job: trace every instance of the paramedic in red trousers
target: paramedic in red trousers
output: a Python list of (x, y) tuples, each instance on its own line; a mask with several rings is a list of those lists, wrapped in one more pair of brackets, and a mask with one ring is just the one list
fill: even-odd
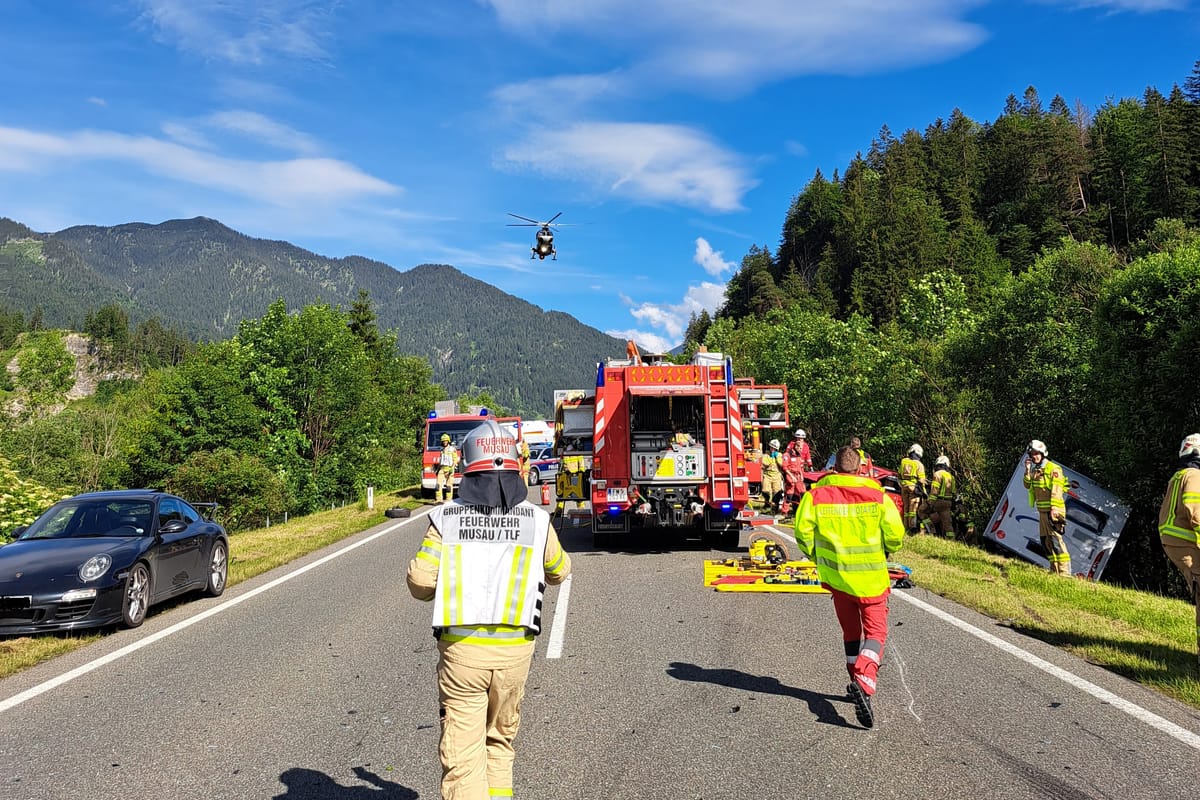
[[(1186, 436), (1180, 446), (1178, 468), (1170, 480), (1159, 512), (1158, 527), (1164, 552), (1180, 572), (1191, 594), (1192, 600), (1196, 607), (1196, 626), (1198, 645), (1200, 649), (1200, 433)], [(1197, 669), (1200, 673), (1200, 650), (1198, 649)]]
[(820, 584), (831, 592), (835, 613), (842, 629), (847, 669), (851, 680), (847, 691), (855, 706), (856, 719), (866, 728), (874, 727), (874, 716), (870, 697), (876, 693), (876, 680), (887, 635), (888, 600), (891, 586), (887, 565), (888, 556), (902, 547), (905, 531), (900, 512), (874, 479), (858, 475), (861, 459), (853, 447), (842, 447), (836, 454), (834, 471), (815, 483), (800, 501), (794, 524), (795, 537), (801, 549), (816, 563)]
[[(492, 419), (471, 430), (461, 447), (465, 466), (458, 499), (432, 509), (428, 530), (407, 572), (409, 592), (417, 599), (433, 601), (432, 623), (440, 655), (437, 670), (441, 723), (439, 754), (443, 771), (441, 795), (445, 800), (484, 800), (513, 797), (513, 742), (519, 727), (521, 703), (538, 633), (545, 584), (562, 584), (572, 567), (544, 510), (527, 501), (527, 488), (521, 478), (517, 443)], [(545, 786), (538, 795), (553, 795)]]

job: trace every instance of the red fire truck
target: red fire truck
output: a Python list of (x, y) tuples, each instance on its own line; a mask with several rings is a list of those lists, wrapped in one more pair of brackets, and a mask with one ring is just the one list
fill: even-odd
[(669, 528), (698, 534), (728, 547), (736, 547), (742, 526), (740, 518), (749, 493), (744, 454), (742, 421), (731, 361), (717, 353), (697, 353), (691, 364), (675, 365), (650, 356), (644, 360), (631, 344), (629, 358), (598, 364), (595, 403), (591, 495), (593, 536), (596, 547), (610, 546), (614, 535), (654, 528)]
[[(438, 464), (443, 447), (440, 440), (443, 434), (449, 435), (452, 443), (461, 453), (462, 443), (469, 432), (479, 425), (484, 418), (494, 418), (501, 423), (520, 422), (520, 417), (495, 417), (488, 409), (484, 408), (475, 413), (458, 413), (446, 414), (435, 411), (429, 412), (426, 422), (423, 440), (421, 485), (423, 497), (432, 498), (436, 492)], [(456, 489), (462, 479), (461, 464), (454, 474), (454, 485)]]

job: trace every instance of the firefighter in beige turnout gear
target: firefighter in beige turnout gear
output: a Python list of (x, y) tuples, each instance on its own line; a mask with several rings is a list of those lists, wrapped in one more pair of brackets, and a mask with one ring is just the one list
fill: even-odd
[(541, 619), (544, 586), (561, 584), (570, 573), (571, 564), (545, 511), (527, 501), (527, 488), (521, 478), (517, 445), (494, 420), (488, 420), (470, 432), (462, 445), (466, 467), (457, 499), (430, 512), (430, 525), (417, 554), (408, 567), (407, 584), (414, 598), (433, 601), (433, 627), (440, 653), (437, 674), (442, 729), (439, 751), (443, 772), (441, 795), (445, 800), (484, 800), (513, 797), (513, 743), (520, 723), (520, 708)]
[(923, 452), (921, 445), (915, 443), (910, 446), (906, 457), (901, 460), (899, 474), (903, 511), (903, 519), (907, 533), (918, 533), (918, 511), (922, 500), (928, 493), (925, 468), (922, 462)]
[(929, 534), (940, 533), (943, 537), (952, 538), (954, 530), (953, 505), (957, 490), (956, 480), (950, 469), (949, 456), (941, 455), (936, 459), (934, 473), (929, 487), (927, 500), (918, 513), (921, 519), (927, 521)]
[(1027, 450), (1023, 483), (1029, 494), (1030, 505), (1038, 511), (1040, 540), (1053, 573), (1067, 577), (1071, 576), (1070, 554), (1064, 539), (1066, 523), (1066, 509), (1065, 500), (1068, 487), (1068, 482), (1061, 467), (1048, 459), (1048, 449), (1041, 440), (1032, 440)]
[(1190, 591), (1196, 609), (1197, 655), (1197, 670), (1200, 674), (1200, 432), (1186, 437), (1180, 445), (1178, 468), (1170, 480), (1159, 512), (1158, 527), (1164, 552), (1181, 574)]
[(443, 433), (440, 438), (442, 450), (439, 456), (437, 477), (436, 501), (440, 503), (452, 499), (454, 491), (454, 474), (460, 462), (460, 454), (453, 444), (450, 435)]

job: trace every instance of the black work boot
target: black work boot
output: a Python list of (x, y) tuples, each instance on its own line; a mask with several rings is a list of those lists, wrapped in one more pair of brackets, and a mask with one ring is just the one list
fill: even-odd
[(855, 707), (855, 714), (858, 721), (864, 728), (873, 728), (874, 718), (870, 698), (856, 682), (852, 682), (848, 687), (847, 691)]

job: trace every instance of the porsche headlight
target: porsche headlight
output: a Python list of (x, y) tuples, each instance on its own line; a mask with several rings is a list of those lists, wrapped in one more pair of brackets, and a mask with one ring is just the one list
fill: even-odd
[(111, 556), (104, 554), (93, 556), (79, 568), (79, 576), (81, 581), (88, 582), (98, 579), (106, 573), (111, 565), (112, 561)]

